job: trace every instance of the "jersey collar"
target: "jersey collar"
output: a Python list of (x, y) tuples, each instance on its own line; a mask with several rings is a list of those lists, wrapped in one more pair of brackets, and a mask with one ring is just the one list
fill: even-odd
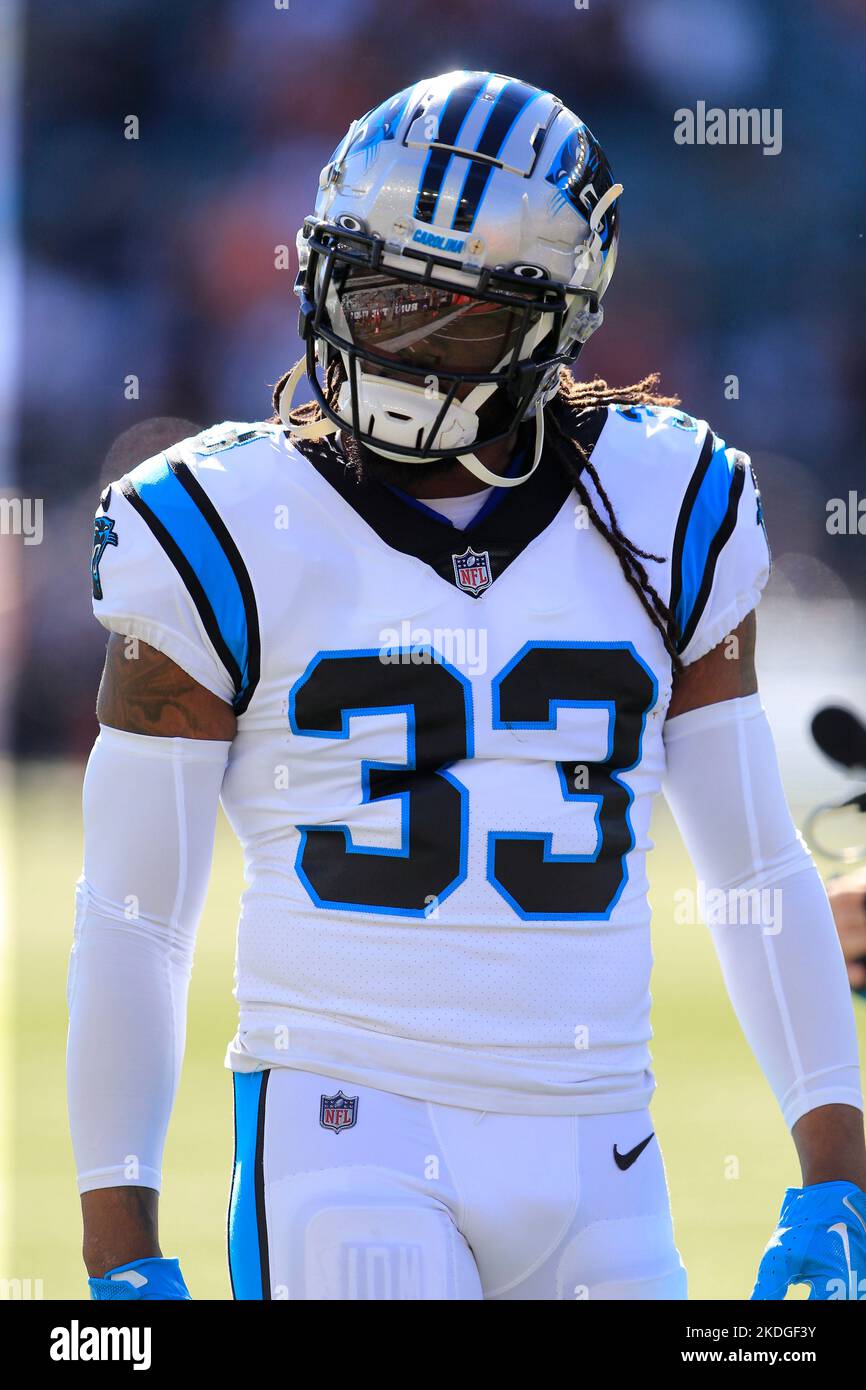
[[(398, 490), (369, 477), (358, 482), (332, 437), (295, 444), (315, 469), (390, 548), (423, 561), (442, 579), (474, 598), (481, 598), (521, 553), (552, 522), (573, 489), (574, 478), (568, 477), (547, 449), (538, 468), (522, 487), (496, 492), (467, 526), (459, 530), (445, 518)], [(592, 451), (607, 418), (606, 411), (594, 411), (582, 423), (580, 441), (588, 454)], [(466, 578), (468, 568), (473, 570), (469, 583)]]

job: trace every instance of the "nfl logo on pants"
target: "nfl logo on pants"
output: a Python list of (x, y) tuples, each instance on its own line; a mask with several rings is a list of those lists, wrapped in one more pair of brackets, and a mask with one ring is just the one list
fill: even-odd
[(321, 1126), (339, 1133), (343, 1130), (351, 1128), (356, 1124), (357, 1114), (358, 1097), (349, 1097), (340, 1091), (333, 1096), (322, 1096), (320, 1102), (320, 1122)]

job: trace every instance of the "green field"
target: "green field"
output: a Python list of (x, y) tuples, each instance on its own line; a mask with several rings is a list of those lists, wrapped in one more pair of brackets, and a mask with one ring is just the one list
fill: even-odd
[[(793, 1148), (768, 1089), (741, 1036), (725, 995), (709, 938), (703, 929), (671, 924), (673, 888), (691, 884), (693, 876), (664, 806), (656, 817), (653, 895), (655, 907), (654, 1052), (658, 1089), (653, 1111), (667, 1166), (678, 1243), (689, 1272), (691, 1298), (747, 1298), (761, 1250), (774, 1223), (785, 1185), (799, 1181)], [(8, 1211), (7, 1242), (0, 1278), (41, 1279), (45, 1298), (84, 1298), (87, 1289), (79, 1254), (80, 1222), (64, 1104), (65, 980), (71, 931), (73, 887), (80, 866), (80, 768), (50, 765), (25, 773), (17, 782), (14, 829), (6, 845), (11, 864), (11, 1006), (4, 1025), (12, 1091), (11, 1172), (4, 1175)], [(186, 1062), (165, 1161), (167, 1180), (162, 1205), (162, 1245), (167, 1254), (180, 1254), (193, 1295), (220, 1299), (230, 1297), (225, 1254), (225, 1218), (232, 1144), (230, 1081), (222, 1065), (226, 1043), (234, 1030), (234, 1002), (231, 995), (235, 920), (241, 881), (241, 854), (225, 822), (221, 821), (211, 890), (200, 931), (192, 988)], [(866, 1008), (857, 1003), (861, 1043), (866, 1035)]]

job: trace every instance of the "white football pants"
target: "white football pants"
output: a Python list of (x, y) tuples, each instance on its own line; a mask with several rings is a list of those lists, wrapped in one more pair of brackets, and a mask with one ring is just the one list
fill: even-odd
[(233, 1294), (236, 1299), (349, 1300), (476, 1300), (685, 1299), (686, 1275), (675, 1245), (663, 1164), (648, 1111), (582, 1116), (501, 1115), (430, 1103), (293, 1069), (235, 1075), (235, 1159), (229, 1217), (229, 1257)]

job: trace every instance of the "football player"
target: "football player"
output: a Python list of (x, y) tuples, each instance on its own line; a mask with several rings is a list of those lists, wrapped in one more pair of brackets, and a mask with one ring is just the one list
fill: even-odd
[[(302, 361), (277, 384), (271, 422), (220, 425), (141, 464), (102, 495), (92, 562), (95, 616), (111, 632), (84, 792), (85, 848), (70, 976), (69, 1105), (85, 1222), (84, 1252), (94, 1297), (187, 1298), (177, 1261), (162, 1259), (156, 1225), (163, 1148), (181, 1063), (193, 938), (207, 885), (219, 798), (245, 852), (237, 961), (238, 1031), (227, 1052), (234, 1083), (235, 1155), (229, 1223), (231, 1285), (236, 1299), (683, 1299), (686, 1289), (650, 1105), (650, 940), (646, 866), (651, 805), (663, 784), (713, 910), (711, 926), (734, 1007), (793, 1134), (802, 1170), (762, 1264), (755, 1296), (781, 1299), (790, 1281), (807, 1280), (816, 1298), (854, 1297), (866, 1272), (866, 1168), (856, 1042), (844, 967), (822, 883), (791, 821), (754, 672), (755, 609), (771, 563), (750, 460), (645, 382), (618, 392), (571, 375), (581, 346), (598, 327), (617, 253), (620, 187), (590, 129), (549, 92), (490, 72), (454, 72), (410, 86), (354, 123), (322, 171), (315, 208), (299, 235)], [(314, 399), (296, 409), (293, 395), (305, 377)]]

